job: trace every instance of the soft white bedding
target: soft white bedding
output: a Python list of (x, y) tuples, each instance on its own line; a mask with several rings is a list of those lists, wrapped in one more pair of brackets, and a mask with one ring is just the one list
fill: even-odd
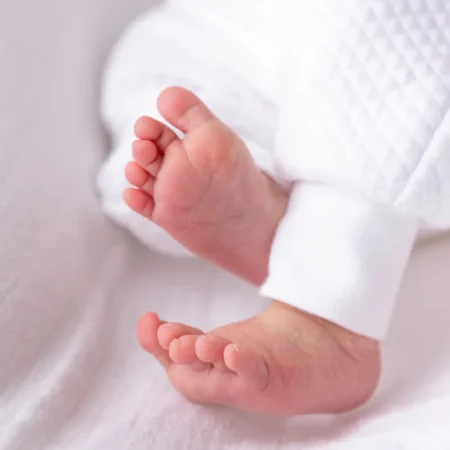
[(418, 250), (408, 273), (390, 336), (385, 345), (385, 377), (377, 397), (366, 410), (338, 418), (301, 418), (286, 421), (191, 405), (172, 390), (161, 369), (136, 346), (134, 327), (140, 313), (153, 308), (171, 320), (182, 319), (206, 328), (246, 316), (265, 306), (252, 288), (201, 262), (175, 260), (153, 255), (102, 216), (95, 190), (95, 179), (107, 147), (97, 116), (99, 78), (104, 59), (124, 23), (149, 4), (145, 1), (82, 0), (75, 2), (8, 0), (0, 2), (0, 235), (0, 450), (62, 449), (67, 450), (143, 450), (360, 449), (442, 449), (450, 447), (450, 354), (449, 343), (450, 238), (430, 243)]

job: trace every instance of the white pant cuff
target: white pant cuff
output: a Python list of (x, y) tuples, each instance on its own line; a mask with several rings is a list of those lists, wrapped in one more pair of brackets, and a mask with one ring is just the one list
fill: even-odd
[(272, 249), (269, 266), (269, 276), (261, 289), (262, 295), (281, 301), (331, 321), (352, 331), (381, 341), (386, 335), (403, 275), (418, 232), (418, 220), (403, 214), (390, 207), (373, 203), (327, 186), (313, 183), (299, 183), (294, 186), (288, 211), (277, 232)]

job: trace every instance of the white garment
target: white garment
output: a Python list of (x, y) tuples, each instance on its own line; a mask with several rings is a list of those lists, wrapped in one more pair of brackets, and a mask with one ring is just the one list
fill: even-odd
[[(174, 0), (141, 18), (123, 38), (112, 57), (105, 81), (104, 116), (115, 137), (114, 151), (102, 171), (100, 184), (105, 210), (151, 246), (161, 249), (163, 232), (126, 210), (118, 194), (126, 184), (121, 172), (128, 153), (132, 123), (141, 114), (157, 115), (154, 107), (159, 90), (168, 85), (179, 84), (195, 90), (225, 122), (249, 142), (257, 163), (264, 154), (265, 170), (293, 186), (289, 210), (277, 232), (271, 256), (269, 277), (260, 291), (266, 296), (278, 299), (376, 339), (385, 337), (401, 279), (419, 228), (450, 228), (450, 64), (450, 4), (442, 0), (401, 1), (383, 0), (327, 0), (291, 2), (287, 0), (238, 1), (196, 0), (185, 2)], [(274, 154), (272, 168), (263, 149)], [(178, 254), (177, 246), (171, 241), (171, 251)]]

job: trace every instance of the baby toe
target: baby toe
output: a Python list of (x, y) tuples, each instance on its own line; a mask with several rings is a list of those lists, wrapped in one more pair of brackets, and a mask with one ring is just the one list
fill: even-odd
[(158, 155), (158, 150), (156, 146), (152, 141), (146, 140), (135, 140), (132, 145), (132, 153), (133, 157), (137, 163), (143, 167), (145, 167), (149, 165), (155, 160)]
[(130, 209), (148, 219), (152, 221), (154, 206), (154, 202), (151, 196), (147, 193), (141, 190), (135, 189), (126, 189), (123, 195), (123, 199)]
[(184, 324), (178, 323), (168, 323), (161, 326), (158, 331), (158, 337), (160, 345), (165, 349), (168, 350), (172, 341), (186, 335), (191, 335), (198, 336), (203, 334), (203, 332), (196, 328), (188, 326)]
[(160, 122), (150, 117), (146, 116), (141, 116), (136, 122), (134, 126), (134, 132), (137, 138), (142, 140), (155, 141), (159, 137), (162, 132), (164, 125)]
[(125, 175), (128, 182), (132, 185), (140, 189), (147, 185), (150, 178), (150, 174), (141, 167), (141, 166), (134, 162), (129, 162), (125, 169)]
[(143, 168), (153, 177), (156, 178), (161, 168), (163, 163), (163, 159), (161, 155), (158, 155), (153, 162)]
[(196, 363), (199, 361), (195, 351), (195, 344), (198, 336), (194, 335), (185, 335), (171, 341), (169, 350), (169, 354), (171, 359), (175, 364), (184, 365), (191, 365)]
[(264, 389), (268, 381), (268, 368), (263, 357), (251, 351), (241, 348), (234, 344), (229, 344), (224, 351), (224, 361), (228, 369), (234, 372), (241, 377), (247, 379), (251, 379), (253, 384), (259, 389)]
[(171, 143), (179, 138), (173, 130), (163, 123), (149, 117), (142, 117), (135, 123), (135, 134), (138, 139), (148, 141), (152, 141), (161, 152), (164, 152), (165, 150)]
[(149, 313), (142, 316), (138, 322), (137, 331), (138, 340), (141, 347), (147, 352), (151, 354), (158, 359), (161, 364), (167, 369), (171, 364), (171, 360), (167, 351), (160, 346), (157, 336), (158, 329), (162, 323), (156, 313)]
[(224, 350), (230, 343), (230, 341), (224, 338), (218, 336), (210, 335), (205, 335), (199, 337), (196, 342), (196, 352), (198, 359), (206, 363), (212, 363), (216, 369), (223, 371), (228, 370), (224, 362)]

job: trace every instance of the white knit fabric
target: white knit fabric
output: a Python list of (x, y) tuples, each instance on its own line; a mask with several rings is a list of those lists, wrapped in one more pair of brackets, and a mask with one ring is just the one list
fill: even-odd
[[(274, 167), (267, 169), (267, 154), (264, 168), (270, 172), (275, 167), (277, 178), (295, 185), (289, 210), (278, 231), (271, 256), (269, 277), (261, 293), (321, 316), (362, 334), (381, 339), (385, 336), (398, 289), (419, 225), (434, 228), (450, 228), (450, 66), (450, 4), (442, 0), (327, 0), (291, 2), (284, 0), (221, 1), (194, 0), (189, 2), (173, 1), (144, 17), (129, 30), (113, 55), (106, 78), (103, 112), (116, 140), (114, 150), (102, 172), (100, 186), (107, 212), (129, 228), (151, 247), (165, 233), (142, 220), (138, 224), (111, 186), (125, 183), (121, 174), (130, 129), (137, 115), (153, 113), (157, 93), (167, 85), (180, 84), (196, 91), (224, 121), (259, 150), (253, 154), (258, 162), (265, 151), (274, 154)], [(180, 254), (175, 246), (163, 250)]]

